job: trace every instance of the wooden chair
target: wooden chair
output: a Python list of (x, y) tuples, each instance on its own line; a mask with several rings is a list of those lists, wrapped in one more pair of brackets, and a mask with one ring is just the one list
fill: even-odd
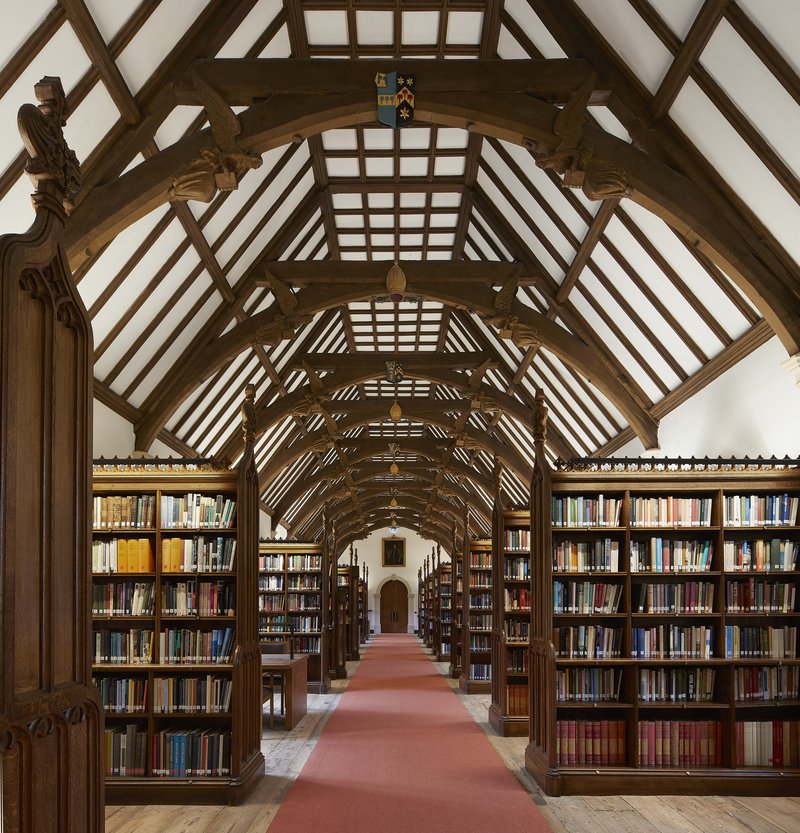
[[(270, 730), (274, 725), (274, 706), (276, 689), (280, 689), (280, 714), (284, 715), (284, 676), (281, 672), (262, 672), (262, 704), (269, 700), (270, 706)], [(261, 643), (261, 654), (285, 654), (289, 652), (288, 642), (284, 640), (277, 642)]]

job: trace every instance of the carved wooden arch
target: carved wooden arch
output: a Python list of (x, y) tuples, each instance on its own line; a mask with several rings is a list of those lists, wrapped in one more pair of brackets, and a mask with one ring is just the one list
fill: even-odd
[[(453, 494), (459, 501), (458, 507), (453, 507), (446, 502), (434, 503), (432, 508), (439, 507), (448, 510), (452, 509), (461, 512), (461, 504), (467, 502), (473, 510), (489, 523), (491, 519), (490, 513), (480, 506), (478, 497), (469, 493), (465, 490), (450, 485), (442, 488), (440, 492)], [(354, 504), (346, 502), (350, 491), (346, 485), (340, 485), (339, 487), (323, 491), (319, 496), (319, 500), (332, 501), (330, 511), (333, 518), (338, 518), (341, 514), (336, 512), (338, 507), (353, 508)], [(382, 489), (373, 489), (358, 494), (359, 502), (357, 508), (363, 512), (370, 508), (376, 499), (381, 500), (384, 507), (392, 497), (387, 488)], [(416, 505), (421, 502), (423, 509), (428, 501), (419, 497), (421, 490), (413, 488), (413, 484), (408, 483), (404, 486), (396, 485), (396, 496), (400, 504)], [(303, 528), (318, 512), (318, 504), (304, 507), (292, 521), (292, 528)], [(334, 502), (344, 498), (343, 502)]]
[[(261, 473), (262, 488), (267, 485), (285, 468), (307, 453), (314, 451), (321, 451), (329, 447), (332, 441), (326, 427), (299, 438), (294, 444), (277, 452), (270, 460)], [(465, 447), (484, 450), (499, 457), (526, 483), (530, 480), (532, 468), (514, 449), (488, 434), (479, 432), (468, 425), (460, 434), (459, 442), (463, 442)], [(345, 437), (337, 441), (341, 449), (353, 449), (358, 453), (371, 442), (373, 438), (366, 439)], [(348, 427), (352, 428), (369, 424), (375, 418), (360, 417)], [(446, 446), (455, 442), (450, 437), (441, 439), (428, 441)], [(439, 424), (448, 431), (447, 422), (443, 420)], [(388, 442), (380, 442), (383, 449), (388, 447)]]
[[(436, 518), (451, 525), (458, 517), (461, 508), (443, 503), (430, 506), (425, 498), (406, 496), (403, 500), (404, 508), (415, 515), (418, 524), (424, 512), (428, 511), (427, 517)], [(345, 502), (331, 507), (331, 516), (338, 524), (339, 519), (351, 517), (358, 521), (358, 509), (362, 518), (374, 513), (378, 513), (388, 520), (389, 511), (397, 511), (388, 509), (386, 500), (382, 498), (376, 498), (361, 503), (357, 510), (352, 502)]]
[[(416, 532), (422, 537), (438, 541), (446, 550), (452, 545), (452, 528), (440, 523), (425, 521), (421, 524), (419, 518), (409, 513), (397, 513), (398, 525)], [(375, 514), (375, 520), (366, 520), (363, 525), (358, 523), (349, 525), (343, 528), (341, 532), (337, 531), (337, 546), (346, 547), (351, 541), (360, 540), (367, 537), (371, 532), (382, 529), (388, 529), (387, 516)]]
[[(520, 346), (540, 342), (587, 378), (615, 404), (648, 449), (657, 445), (657, 422), (632, 396), (616, 376), (586, 344), (553, 321), (514, 298), (508, 306), (505, 317), (515, 324), (500, 333)], [(272, 337), (285, 318), (278, 305), (273, 305), (236, 326), (199, 351), (190, 365), (182, 364), (160, 385), (153, 400), (145, 403), (143, 419), (135, 426), (137, 449), (146, 450), (175, 408), (206, 379), (251, 343), (266, 342), (266, 334)], [(420, 280), (420, 268), (426, 264), (404, 264), (407, 280), (407, 292), (457, 308), (469, 310), (489, 320), (498, 315), (495, 306), (498, 293), (488, 286), (426, 283)], [(303, 288), (296, 293), (297, 305), (293, 315), (297, 318), (306, 318), (328, 308), (385, 294), (385, 283), (378, 280)], [(346, 274), (349, 264), (336, 265)]]
[[(331, 414), (346, 412), (355, 404), (351, 400), (327, 400), (334, 392), (383, 376), (385, 372), (385, 363), (380, 355), (366, 355), (361, 370), (331, 372), (322, 378), (323, 390), (315, 394), (307, 384), (257, 410), (255, 430), (258, 437), (275, 425), (293, 415), (307, 416), (322, 409)], [(410, 367), (405, 372), (405, 379), (416, 379), (449, 386), (476, 399), (496, 405), (497, 409), (516, 418), (524, 425), (530, 424), (532, 410), (520, 401), (487, 383), (482, 383), (476, 388), (470, 388), (468, 375), (433, 368), (426, 370)], [(409, 397), (400, 400), (405, 418), (414, 418), (415, 413), (422, 416), (414, 421), (433, 422), (429, 409), (436, 408), (441, 411), (448, 407), (453, 411), (462, 411), (470, 406), (470, 400), (425, 400)], [(242, 449), (241, 439), (237, 434), (219, 451), (222, 459), (237, 459)], [(356, 400), (362, 408), (365, 402), (376, 402), (374, 415), (387, 414), (393, 401), (385, 398), (375, 398), (367, 400)], [(350, 427), (344, 419), (340, 424), (343, 431)]]
[[(338, 480), (351, 472), (353, 485), (357, 487), (361, 484), (387, 475), (387, 467), (383, 462), (346, 468), (339, 466), (328, 466), (321, 469), (309, 478), (300, 479), (286, 492), (275, 506), (274, 520), (279, 522), (291, 506), (303, 495), (324, 482)], [(437, 483), (437, 475), (429, 473), (433, 471), (441, 472), (445, 466), (456, 476), (465, 477), (488, 493), (492, 491), (492, 483), (489, 478), (461, 463), (452, 459), (446, 463), (441, 458), (427, 464), (417, 463), (410, 466), (404, 463), (404, 470), (413, 472), (417, 479), (430, 483)]]
[[(467, 95), (453, 95), (451, 91), (435, 91), (417, 99), (416, 119), (440, 125), (458, 127), (528, 147), (547, 165), (558, 170), (570, 165), (585, 176), (584, 189), (591, 198), (627, 196), (657, 214), (692, 242), (730, 275), (765, 317), (790, 354), (796, 353), (800, 344), (800, 305), (795, 278), (757, 237), (737, 230), (691, 180), (635, 147), (590, 124), (580, 124), (578, 151), (570, 155), (555, 131), (560, 109), (523, 91), (497, 93), (477, 91)], [(216, 151), (210, 129), (188, 137), (148, 159), (117, 180), (95, 188), (76, 211), (68, 227), (66, 240), (72, 269), (131, 223), (167, 201), (175, 173), (185, 166), (186, 160), (200, 159), (203, 151)], [(274, 95), (238, 115), (242, 129), (236, 140), (245, 153), (260, 153), (333, 129), (375, 119), (374, 88), (366, 83), (359, 91), (314, 97), (314, 108), (308, 106), (310, 89), (303, 94)], [(462, 70), (457, 61), (435, 69), (441, 76), (452, 75), (451, 89), (460, 89), (456, 80)], [(204, 79), (214, 87), (214, 67), (202, 66)]]

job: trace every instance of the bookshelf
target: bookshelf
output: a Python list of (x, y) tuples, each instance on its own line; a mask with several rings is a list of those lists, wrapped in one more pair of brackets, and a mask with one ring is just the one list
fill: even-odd
[(492, 672), (491, 657), (491, 640), (493, 613), (492, 574), (492, 559), (493, 547), (491, 539), (476, 539), (469, 542), (464, 556), (463, 577), (464, 586), (462, 636), (462, 666), (458, 686), (467, 693), (490, 693)]
[(261, 750), (261, 681), (256, 602), (257, 482), (251, 451), (245, 454), (241, 470), (229, 470), (207, 461), (96, 461), (93, 475), (92, 598), (93, 679), (102, 697), (105, 715), (105, 767), (107, 799), (112, 803), (181, 803), (238, 802), (265, 769)]
[(543, 462), (543, 431), (538, 438), (532, 507), (541, 522), (533, 532), (533, 604), (530, 658), (532, 718), (525, 765), (548, 794), (680, 793), (697, 794), (797, 794), (800, 787), (797, 627), (800, 621), (797, 603), (800, 477), (798, 465), (760, 461), (581, 461), (551, 471)]
[(426, 611), (425, 584), (422, 566), (418, 570), (417, 600), (418, 598), (417, 623), (417, 634), (419, 639), (424, 641)]
[(531, 614), (530, 553), (530, 511), (497, 511), (495, 517), (493, 571), (494, 614), (492, 640), (492, 701), (489, 711), (489, 720), (495, 731), (504, 736), (527, 736), (529, 719), (528, 661), (529, 633)]
[(438, 613), (438, 634), (435, 649), (437, 661), (449, 663), (452, 641), (452, 563), (440, 563), (438, 569), (438, 575), (437, 579), (438, 591), (437, 609)]
[(362, 563), (361, 575), (358, 584), (359, 589), (358, 594), (359, 639), (362, 644), (366, 643), (369, 637), (369, 618), (368, 595), (368, 582), (369, 570), (367, 565)]
[(463, 585), (463, 573), (464, 555), (462, 551), (455, 550), (453, 554), (453, 559), (451, 564), (452, 574), (452, 614), (450, 660), (450, 666), (449, 671), (451, 678), (457, 679), (461, 676), (462, 666), (463, 634), (463, 604), (464, 600)]
[(358, 606), (359, 597), (358, 592), (358, 568), (352, 563), (348, 565), (339, 565), (337, 569), (337, 597), (343, 613), (343, 620), (345, 647), (345, 661), (351, 661), (360, 659), (359, 617)]
[(438, 624), (438, 576), (437, 569), (434, 563), (435, 549), (430, 558), (430, 564), (427, 568), (427, 573), (425, 583), (426, 612), (425, 645), (435, 653), (436, 649), (436, 640)]
[(308, 690), (314, 693), (326, 693), (329, 687), (328, 662), (327, 596), (325, 559), (322, 543), (279, 540), (262, 540), (259, 545), (258, 600), (259, 622), (259, 638), (262, 646), (281, 645), (288, 651), (288, 640), (293, 639), (294, 652), (308, 654)]

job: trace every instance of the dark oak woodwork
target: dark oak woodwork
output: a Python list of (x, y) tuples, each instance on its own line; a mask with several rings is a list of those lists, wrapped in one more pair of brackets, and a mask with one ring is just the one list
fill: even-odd
[(45, 78), (35, 86), (40, 108), (27, 104), (20, 109), (19, 124), (29, 156), (26, 168), (34, 184), (35, 219), (27, 233), (0, 236), (2, 370), (0, 500), (0, 628), (2, 680), (0, 691), (0, 753), (2, 757), (2, 829), (8, 833), (100, 833), (105, 828), (102, 765), (103, 714), (99, 695), (91, 684), (89, 647), (91, 584), (89, 565), (92, 334), (85, 309), (74, 284), (63, 246), (65, 211), (80, 184), (79, 166), (60, 133), (66, 116), (64, 95), (59, 78)]

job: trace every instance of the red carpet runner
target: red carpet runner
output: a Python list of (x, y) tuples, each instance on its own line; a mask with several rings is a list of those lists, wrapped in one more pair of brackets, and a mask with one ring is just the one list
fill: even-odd
[(330, 718), (312, 754), (269, 828), (269, 833), (472, 833), (552, 833), (533, 801), (498, 756), (479, 726), (475, 723), (412, 635), (384, 635), (377, 636)]

